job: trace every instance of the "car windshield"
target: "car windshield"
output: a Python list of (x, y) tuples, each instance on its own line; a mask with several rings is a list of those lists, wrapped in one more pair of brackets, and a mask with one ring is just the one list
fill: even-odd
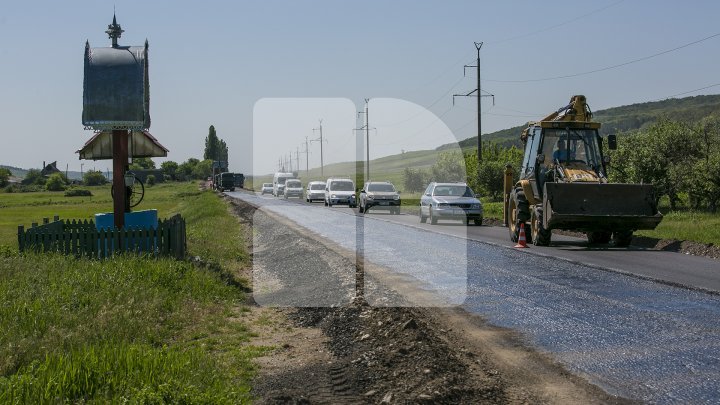
[(263, 183), (263, 187), (272, 187), (272, 183)]
[(368, 186), (368, 191), (371, 192), (395, 192), (395, 188), (392, 184), (382, 183), (373, 183)]
[(353, 183), (349, 181), (332, 181), (331, 184), (330, 190), (335, 191), (353, 191)]
[(302, 186), (300, 181), (298, 181), (288, 180), (286, 184), (287, 187), (290, 188), (301, 188)]
[(433, 194), (435, 196), (451, 196), (474, 197), (474, 193), (472, 191), (468, 186), (462, 185), (440, 185), (435, 187)]
[(281, 184), (284, 185), (286, 181), (288, 178), (283, 177), (279, 177), (277, 181), (279, 183), (277, 184)]
[(323, 190), (325, 188), (325, 184), (321, 183), (317, 184), (314, 184), (310, 186), (310, 189), (313, 190)]

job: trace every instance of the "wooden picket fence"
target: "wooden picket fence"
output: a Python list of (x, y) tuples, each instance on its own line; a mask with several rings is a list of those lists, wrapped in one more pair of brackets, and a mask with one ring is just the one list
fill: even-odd
[(103, 259), (119, 253), (129, 253), (154, 257), (167, 256), (183, 259), (187, 250), (185, 221), (179, 214), (165, 220), (159, 220), (157, 229), (136, 228), (110, 229), (97, 230), (93, 220), (61, 220), (56, 215), (51, 222), (48, 218), (43, 218), (43, 224), (32, 223), (31, 228), (25, 229), (22, 225), (18, 227), (18, 240), (20, 252), (28, 251), (43, 252), (58, 252), (79, 257)]

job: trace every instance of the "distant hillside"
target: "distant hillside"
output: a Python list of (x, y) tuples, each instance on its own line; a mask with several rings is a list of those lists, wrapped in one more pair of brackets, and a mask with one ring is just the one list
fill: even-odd
[(0, 165), (0, 168), (5, 168), (9, 170), (10, 170), (12, 176), (15, 177), (20, 178), (24, 178), (27, 173), (27, 170), (15, 167), (4, 165)]
[[(641, 103), (611, 108), (594, 112), (593, 120), (602, 123), (601, 134), (620, 133), (640, 129), (652, 124), (662, 117), (666, 117), (678, 121), (694, 122), (713, 114), (720, 114), (720, 95), (704, 95), (677, 99), (670, 99), (661, 101)], [(520, 146), (519, 136), (526, 124), (519, 126), (483, 135), (483, 140), (493, 141), (505, 146), (515, 145)], [(459, 142), (462, 148), (477, 147), (477, 137), (471, 137)], [(452, 145), (441, 145), (437, 150), (446, 149)]]

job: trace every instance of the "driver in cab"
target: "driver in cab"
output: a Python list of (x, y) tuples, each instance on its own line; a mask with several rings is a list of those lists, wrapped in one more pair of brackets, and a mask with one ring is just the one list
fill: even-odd
[(552, 158), (553, 162), (559, 161), (561, 162), (566, 161), (570, 161), (575, 159), (575, 154), (567, 149), (565, 140), (561, 139), (557, 141), (556, 149), (553, 153)]

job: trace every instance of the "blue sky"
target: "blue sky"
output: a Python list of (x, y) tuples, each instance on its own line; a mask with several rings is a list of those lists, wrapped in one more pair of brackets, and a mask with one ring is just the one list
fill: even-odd
[[(488, 98), (483, 100), (483, 131), (487, 133), (537, 119), (567, 102), (572, 94), (586, 94), (593, 110), (654, 100), (720, 83), (720, 36), (649, 59), (601, 72), (563, 79), (513, 83), (501, 81), (539, 79), (587, 72), (653, 55), (720, 33), (720, 3), (713, 1), (483, 1), (204, 1), (18, 1), (4, 2), (0, 16), (0, 113), (3, 125), (0, 163), (27, 168), (40, 166), (43, 161), (58, 160), (58, 166), (78, 170), (81, 163), (74, 152), (92, 135), (81, 127), (83, 51), (86, 38), (93, 47), (110, 46), (105, 32), (115, 5), (118, 21), (125, 30), (120, 45), (142, 45), (147, 37), (150, 43), (151, 131), (170, 151), (168, 159), (180, 162), (202, 154), (204, 139), (211, 123), (229, 146), (231, 171), (272, 170), (279, 156), (299, 148), (320, 118), (308, 111), (307, 122), (276, 116), (288, 126), (277, 134), (262, 134), (263, 138), (277, 136), (278, 153), (252, 157), (254, 105), (260, 100), (278, 98), (345, 98), (361, 112), (365, 98), (394, 98), (414, 103), (441, 117), (442, 122), (420, 134), (421, 120), (435, 118), (400, 108), (397, 112), (398, 121), (408, 120), (407, 125), (395, 125), (391, 135), (381, 122), (371, 123), (381, 141), (371, 150), (373, 158), (406, 150), (430, 148), (435, 130), (439, 144), (446, 141), (446, 127), (460, 140), (476, 134), (475, 99), (458, 99), (453, 107), (451, 94), (467, 92), (475, 87), (474, 69), (463, 80), (463, 64), (474, 64), (475, 52), (473, 41), (482, 41), (482, 88), (495, 95), (495, 107)], [(325, 133), (329, 145), (347, 144), (353, 128)], [(311, 167), (319, 164), (319, 144), (311, 147)], [(110, 161), (86, 162), (84, 167), (110, 168)], [(720, 93), (719, 85), (686, 95)], [(354, 156), (339, 153), (325, 157), (326, 162)], [(423, 142), (411, 143), (416, 134)], [(362, 119), (347, 126), (363, 125)], [(386, 141), (393, 136), (404, 142)]]

